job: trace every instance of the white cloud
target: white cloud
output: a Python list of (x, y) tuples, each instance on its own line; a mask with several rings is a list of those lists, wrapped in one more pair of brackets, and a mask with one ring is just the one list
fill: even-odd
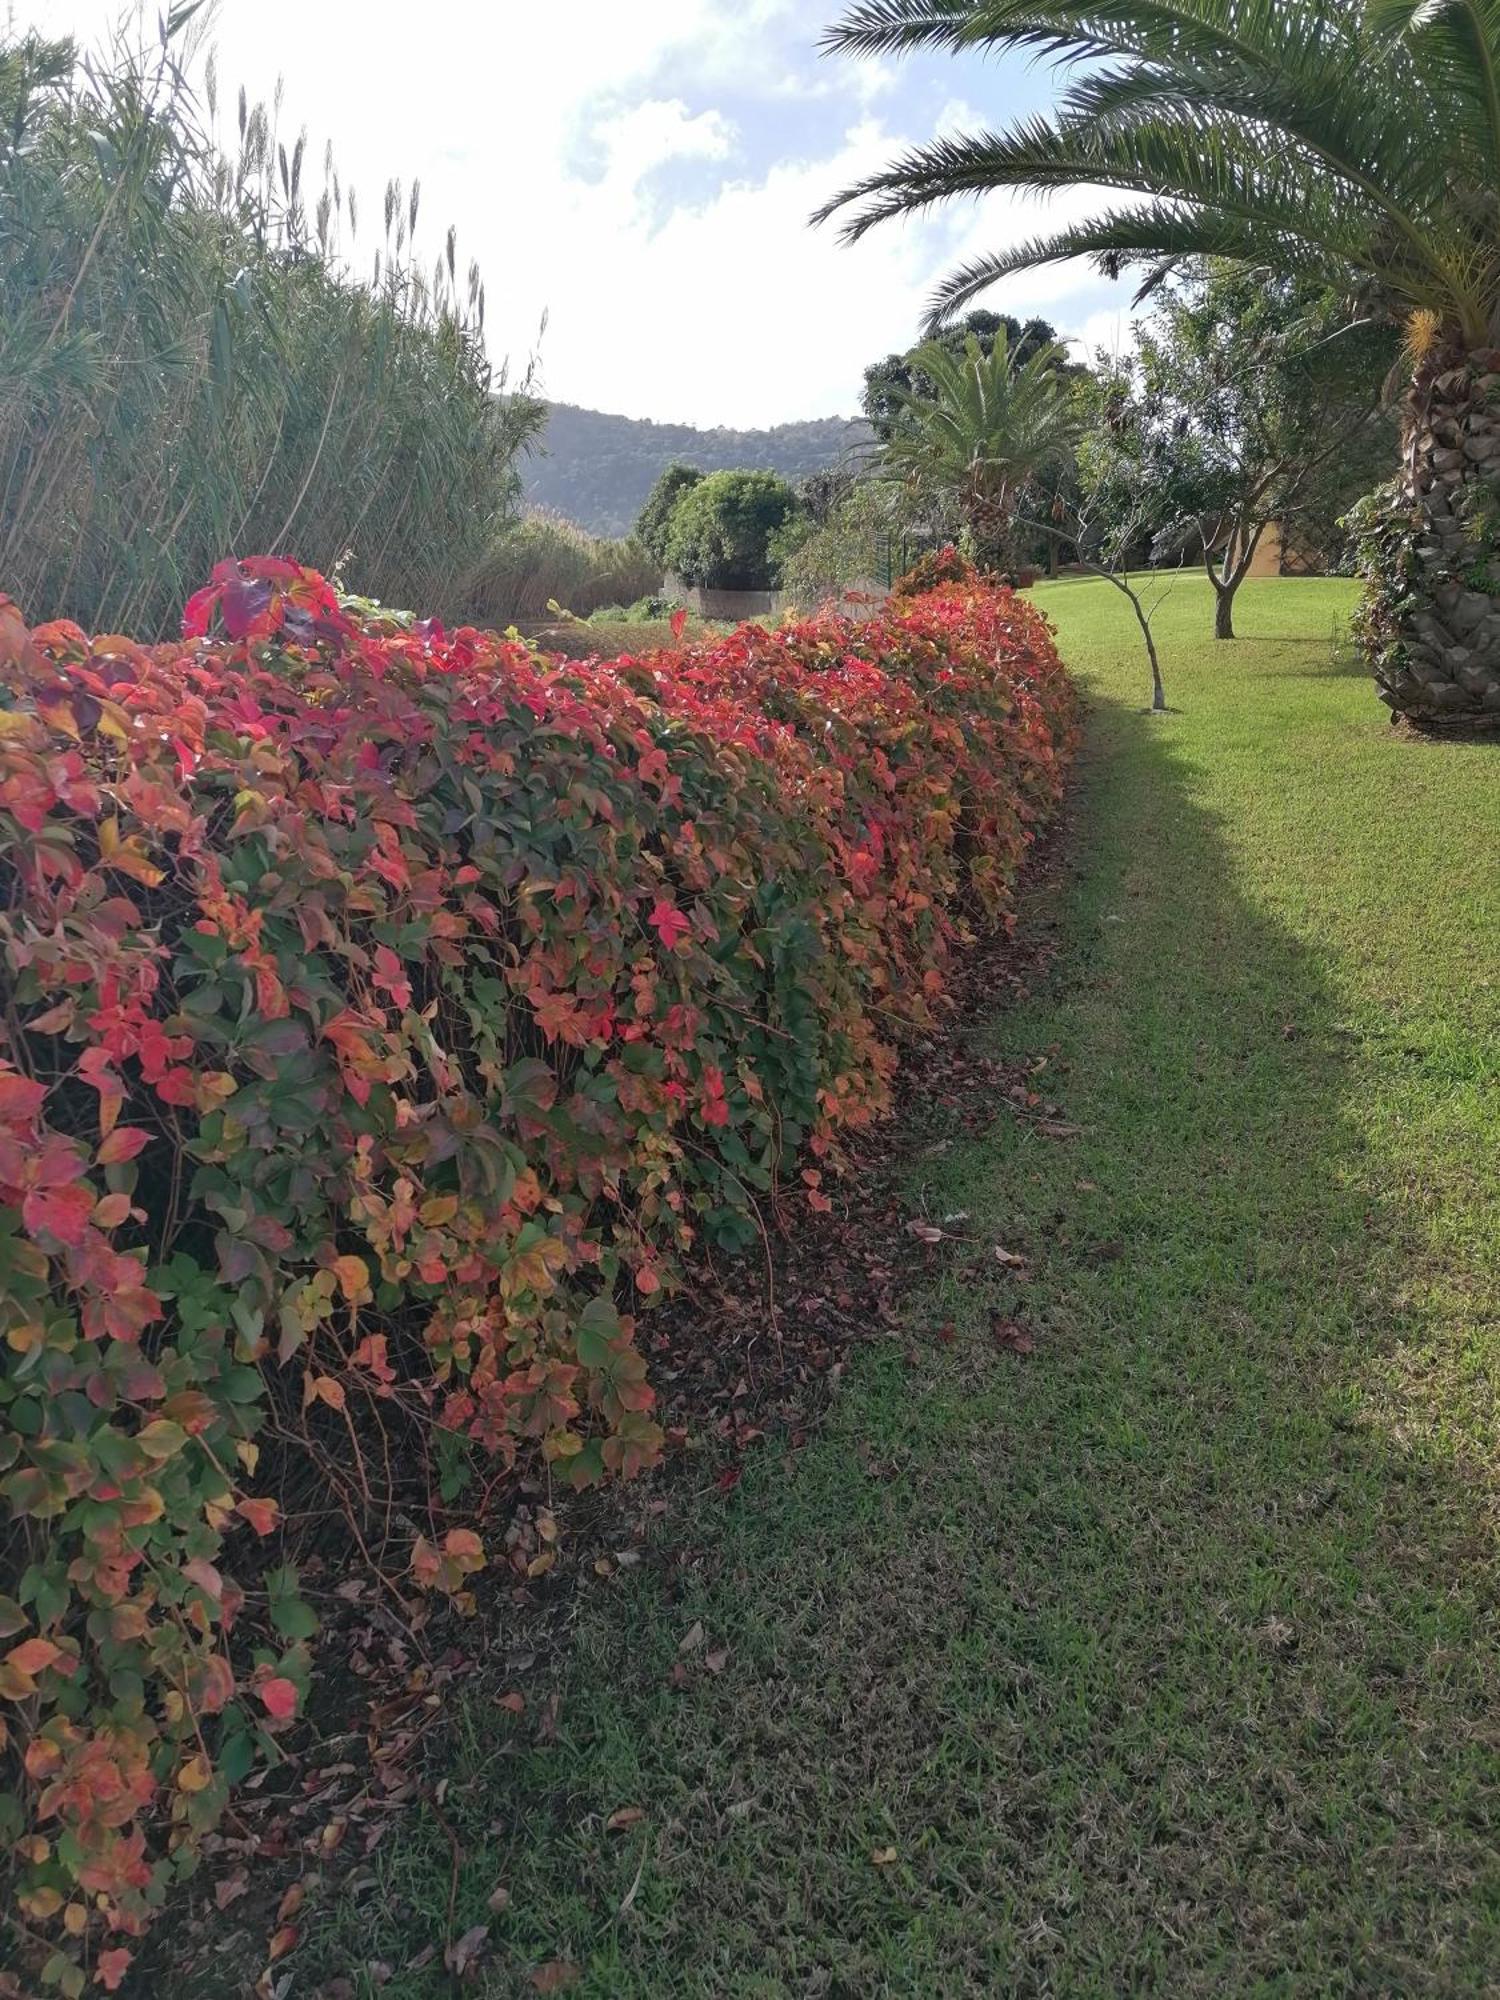
[[(933, 129), (902, 131), (882, 108), (895, 75), (870, 64), (843, 71), (845, 120), (836, 115), (838, 70), (815, 62), (805, 0), (572, 0), (563, 14), (518, 0), (426, 0), (419, 10), (392, 0), (222, 0), (216, 27), (223, 123), (230, 134), (238, 84), (267, 99), (285, 72), (284, 137), (308, 127), (312, 162), (330, 137), (342, 177), (361, 191), (361, 269), (373, 251), (386, 178), (422, 178), (422, 243), (434, 257), (448, 222), (457, 224), (460, 261), (477, 255), (485, 276), (491, 351), (524, 365), (545, 314), (542, 386), (557, 398), (659, 419), (750, 425), (853, 410), (865, 362), (914, 336), (925, 296), (951, 261), (1045, 227), (1073, 207), (999, 197), (877, 230), (852, 249), (806, 219), (830, 195)], [(817, 156), (789, 157), (753, 173), (743, 166), (742, 136), (714, 97), (760, 98), (772, 123), (790, 76), (830, 108)], [(985, 303), (1051, 318), (1074, 333), (1113, 296), (1091, 272), (1048, 270), (1001, 286)], [(18, 18), (95, 37), (120, 0), (15, 0)], [(957, 98), (942, 113), (947, 124), (982, 124), (982, 115)], [(788, 30), (807, 53), (788, 70)]]
[(1117, 309), (1093, 312), (1086, 317), (1075, 335), (1077, 358), (1090, 362), (1100, 350), (1111, 360), (1123, 359), (1135, 349), (1134, 327), (1127, 304)]

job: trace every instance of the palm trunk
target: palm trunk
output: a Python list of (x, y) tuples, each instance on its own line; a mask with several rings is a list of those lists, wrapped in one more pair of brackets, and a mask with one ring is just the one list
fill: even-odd
[(1404, 466), (1390, 523), (1378, 531), (1378, 549), (1360, 622), (1382, 701), (1417, 724), (1483, 722), (1500, 725), (1500, 348), (1442, 357), (1418, 372), (1403, 417)]

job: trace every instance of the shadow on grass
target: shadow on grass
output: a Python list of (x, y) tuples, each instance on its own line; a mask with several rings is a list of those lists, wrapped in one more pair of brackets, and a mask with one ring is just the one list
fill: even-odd
[[(467, 1699), (439, 1820), (417, 1810), (398, 1823), (305, 1947), (303, 1979), (341, 1975), (354, 1993), (413, 1999), (448, 1991), (440, 1960), (404, 1969), (446, 1930), (490, 1925), (482, 1992), (524, 1992), (537, 1965), (563, 1960), (588, 1996), (820, 1995), (1481, 1993), (1500, 1959), (1494, 1565), (1487, 1484), (1433, 1428), (1394, 1437), (1369, 1387), (1383, 1360), (1442, 1336), (1403, 1297), (1402, 1162), (1369, 1157), (1351, 1094), (1368, 1086), (1326, 967), (1243, 898), (1172, 735), (1114, 704), (1095, 715), (1056, 990), (975, 1030), (1015, 1052), (1051, 1052), (1045, 1085), (1083, 1135), (1047, 1140), (1003, 1112), (980, 1142), (953, 1138), (936, 1106), (911, 1201), (934, 1216), (963, 1212), (979, 1248), (915, 1276), (906, 1328), (858, 1359), (826, 1429), (802, 1450), (768, 1446), (729, 1497), (676, 1489), (644, 1564), (590, 1588), (562, 1683), (509, 1657), (503, 1628)], [(1025, 1360), (991, 1338), (992, 1315), (1023, 1320), (1036, 1342)], [(537, 1717), (560, 1692), (556, 1740), (538, 1742)], [(1022, 1283), (988, 1253), (997, 1242), (1027, 1260)], [(520, 1719), (496, 1704), (511, 1687), (527, 1696)]]

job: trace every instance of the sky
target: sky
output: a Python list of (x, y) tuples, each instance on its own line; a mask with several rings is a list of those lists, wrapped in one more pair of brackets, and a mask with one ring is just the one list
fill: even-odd
[[(992, 126), (1048, 104), (1050, 77), (1023, 62), (930, 56), (889, 63), (820, 57), (816, 43), (838, 0), (224, 0), (211, 25), (224, 139), (232, 141), (238, 88), (268, 103), (281, 80), (280, 136), (307, 131), (309, 172), (330, 143), (343, 182), (360, 190), (361, 231), (349, 259), (361, 271), (373, 255), (386, 182), (421, 177), (418, 248), (435, 260), (450, 222), (457, 227), (459, 263), (476, 256), (484, 273), (490, 356), (517, 377), (531, 364), (547, 397), (637, 417), (744, 428), (856, 411), (864, 365), (916, 337), (924, 298), (952, 262), (1065, 220), (1080, 198), (1035, 201), (1002, 194), (878, 229), (852, 248), (807, 219), (832, 193), (937, 130)], [(1091, 347), (1123, 339), (1124, 289), (1075, 264), (1008, 280), (981, 302), (1024, 318), (1037, 313)], [(123, 0), (9, 0), (13, 23), (98, 43), (122, 20)]]

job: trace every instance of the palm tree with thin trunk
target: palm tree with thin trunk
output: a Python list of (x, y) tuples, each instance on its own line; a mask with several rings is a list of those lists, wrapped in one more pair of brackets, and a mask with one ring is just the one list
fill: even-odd
[(879, 57), (926, 49), (1043, 54), (1066, 70), (1054, 112), (918, 147), (834, 198), (822, 215), (844, 210), (850, 240), (887, 219), (992, 190), (1098, 189), (1096, 214), (975, 259), (949, 274), (930, 301), (934, 327), (1003, 277), (1083, 256), (1110, 272), (1143, 266), (1146, 292), (1182, 263), (1213, 256), (1284, 274), (1308, 273), (1344, 287), (1357, 312), (1403, 323), (1411, 372), (1403, 411), (1401, 464), (1371, 550), (1362, 636), (1384, 700), (1416, 721), (1500, 719), (1500, 0), (1092, 0), (1069, 7), (1038, 0), (857, 0), (825, 39), (829, 50)]
[(923, 496), (955, 504), (969, 530), (978, 562), (991, 569), (1002, 567), (1007, 536), (1022, 496), (1039, 480), (1068, 463), (1081, 426), (1058, 374), (1066, 359), (1059, 345), (1043, 346), (1018, 363), (1011, 355), (1004, 327), (999, 328), (988, 354), (971, 334), (960, 356), (936, 341), (919, 348), (912, 357), (913, 370), (930, 385), (930, 392), (895, 391), (896, 420), (883, 456), (886, 469)]

